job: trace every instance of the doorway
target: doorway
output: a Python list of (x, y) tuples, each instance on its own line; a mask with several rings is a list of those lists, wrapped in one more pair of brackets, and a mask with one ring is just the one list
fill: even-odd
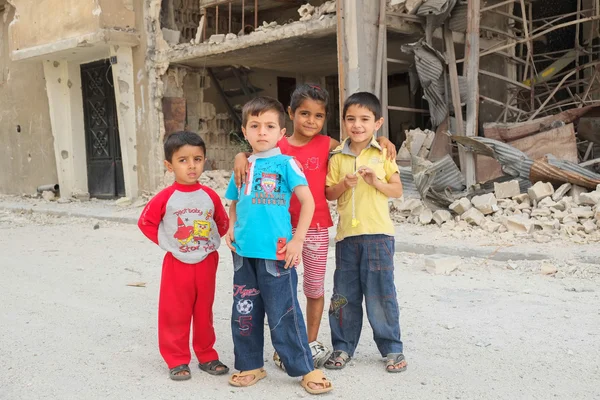
[(102, 60), (97, 62), (81, 65), (81, 77), (83, 97), (83, 106), (87, 163), (88, 188), (90, 196), (103, 199), (110, 199), (125, 196), (125, 190), (120, 142), (112, 70), (109, 60)]

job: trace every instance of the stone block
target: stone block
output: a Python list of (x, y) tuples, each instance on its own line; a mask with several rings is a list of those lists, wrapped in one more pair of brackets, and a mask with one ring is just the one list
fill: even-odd
[(580, 203), (581, 204), (594, 206), (600, 202), (600, 192), (598, 191), (592, 191), (594, 192), (582, 193), (581, 193), (579, 197)]
[(419, 129), (414, 129), (416, 130), (411, 130), (406, 132), (406, 140), (408, 149), (412, 155), (417, 155), (422, 147), (427, 137), (425, 133)]
[(495, 197), (498, 199), (512, 198), (520, 194), (520, 189), (518, 181), (514, 180), (509, 181), (501, 183), (495, 182), (494, 185), (494, 189)]
[(586, 220), (582, 225), (586, 233), (589, 234), (597, 230), (597, 227), (595, 223), (591, 220)]
[(503, 223), (509, 232), (522, 233), (526, 233), (528, 234), (532, 232), (534, 228), (534, 222), (528, 219), (521, 216), (512, 216), (506, 218)]
[(583, 206), (579, 207), (575, 207), (571, 209), (571, 214), (576, 217), (579, 218), (593, 218), (594, 216), (594, 211), (588, 206)]
[(429, 154), (430, 150), (423, 146), (419, 151), (418, 150), (417, 156), (423, 158), (427, 158)]
[(572, 199), (575, 204), (580, 204), (580, 195), (583, 193), (587, 193), (588, 190), (585, 188), (574, 184), (568, 194)]
[(436, 254), (425, 256), (425, 267), (426, 271), (432, 274), (441, 275), (448, 275), (454, 271), (458, 269), (462, 262), (461, 257), (452, 256), (448, 256)]
[(431, 149), (431, 147), (435, 138), (435, 132), (434, 132), (430, 130), (425, 130), (424, 132), (426, 135), (425, 142), (424, 140), (423, 147), (425, 147), (427, 149)]
[(471, 200), (472, 205), (483, 214), (486, 215), (492, 214), (495, 210), (494, 211), (494, 206), (498, 207), (497, 206), (497, 199), (493, 193), (489, 193), (487, 194), (478, 196), (474, 196)]
[(579, 219), (576, 215), (570, 214), (564, 216), (561, 222), (565, 225), (571, 223), (577, 223)]
[(172, 30), (167, 28), (163, 28), (161, 29), (163, 36), (164, 40), (171, 46), (179, 44), (180, 40), (181, 32), (177, 30)]
[(212, 44), (217, 44), (225, 42), (226, 36), (225, 34), (214, 34), (209, 37), (209, 43)]
[(42, 198), (47, 201), (52, 201), (56, 200), (56, 196), (54, 192), (50, 191), (43, 191), (42, 194)]
[(518, 203), (522, 203), (527, 202), (525, 203), (531, 204), (531, 199), (530, 199), (528, 194), (527, 193), (523, 193), (512, 197), (512, 200), (516, 201)]
[(556, 203), (551, 197), (547, 197), (538, 202), (538, 207), (541, 208), (551, 208), (557, 205), (557, 201)]
[(438, 210), (434, 212), (432, 217), (436, 224), (441, 226), (443, 224), (451, 220), (452, 217), (450, 212), (446, 210)]
[(400, 148), (397, 155), (396, 159), (399, 160), (411, 160), (411, 156), (409, 151), (407, 147), (406, 146), (406, 142), (404, 142)]
[(557, 201), (561, 200), (571, 189), (573, 184), (569, 183), (564, 183), (566, 184), (561, 185), (554, 193), (552, 196), (552, 200)]
[(470, 209), (466, 211), (461, 215), (461, 219), (472, 225), (481, 226), (486, 221), (485, 218), (484, 214), (475, 208), (470, 208)]
[(452, 211), (459, 215), (461, 215), (466, 211), (472, 208), (472, 205), (469, 199), (465, 197), (455, 201), (449, 207)]
[(528, 194), (530, 198), (534, 201), (539, 201), (546, 197), (550, 196), (554, 193), (554, 189), (551, 183), (545, 182), (536, 182), (533, 186), (528, 189)]
[(433, 212), (428, 208), (424, 208), (421, 212), (419, 216), (419, 222), (423, 225), (427, 225), (431, 223), (433, 219)]
[(549, 217), (552, 213), (549, 208), (538, 208), (531, 211), (531, 217)]
[(492, 233), (494, 233), (498, 231), (502, 225), (499, 223), (492, 221), (487, 221), (484, 226), (484, 229), (489, 232)]

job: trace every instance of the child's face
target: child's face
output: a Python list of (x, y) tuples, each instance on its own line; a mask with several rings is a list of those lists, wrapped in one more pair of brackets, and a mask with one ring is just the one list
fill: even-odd
[(165, 165), (168, 170), (174, 173), (176, 182), (182, 184), (189, 185), (196, 183), (203, 171), (205, 162), (205, 155), (203, 150), (200, 146), (184, 145), (176, 151), (173, 154), (171, 161), (165, 160)]
[(288, 107), (288, 113), (294, 125), (294, 135), (298, 134), (298, 135), (310, 138), (320, 133), (326, 120), (326, 110), (325, 105), (323, 102), (310, 99), (306, 99), (296, 108), (295, 112), (292, 113), (291, 107)]
[(245, 127), (241, 128), (245, 137), (253, 148), (254, 153), (262, 152), (273, 149), (277, 146), (278, 141), (282, 138), (285, 133), (285, 128), (281, 128), (279, 124), (279, 113), (272, 110), (268, 110), (257, 116), (249, 116)]
[(351, 141), (358, 144), (361, 144), (370, 142), (375, 133), (383, 124), (383, 118), (376, 120), (374, 113), (367, 108), (359, 105), (351, 105), (347, 110), (344, 120), (344, 125), (347, 133)]

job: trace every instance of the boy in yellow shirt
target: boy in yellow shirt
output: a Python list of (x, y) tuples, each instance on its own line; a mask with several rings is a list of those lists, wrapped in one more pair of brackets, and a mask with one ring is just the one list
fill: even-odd
[(337, 200), (339, 219), (336, 238), (336, 269), (334, 275), (334, 292), (330, 303), (329, 318), (334, 352), (325, 364), (328, 369), (342, 369), (354, 354), (359, 341), (363, 320), (362, 301), (364, 295), (368, 319), (374, 333), (374, 339), (382, 356), (387, 358), (386, 369), (389, 373), (406, 371), (407, 364), (403, 352), (399, 319), (399, 309), (394, 281), (394, 269), (393, 258), (395, 250), (394, 226), (389, 215), (388, 197), (397, 198), (402, 196), (402, 186), (397, 165), (385, 157), (373, 136), (383, 123), (381, 105), (377, 97), (368, 92), (359, 92), (349, 97), (344, 104), (343, 121), (348, 137), (334, 152), (330, 160), (326, 184), (326, 196), (328, 200)]

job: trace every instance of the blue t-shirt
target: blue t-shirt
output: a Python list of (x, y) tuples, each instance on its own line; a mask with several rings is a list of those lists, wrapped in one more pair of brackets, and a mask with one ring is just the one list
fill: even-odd
[(232, 176), (225, 195), (227, 199), (237, 201), (236, 210), (237, 218), (234, 225), (234, 246), (238, 254), (243, 257), (275, 260), (284, 258), (285, 254), (277, 254), (278, 250), (291, 240), (292, 236), (291, 218), (289, 211), (290, 199), (296, 186), (308, 184), (301, 168), (294, 158), (290, 156), (282, 155), (278, 147), (274, 149), (250, 156), (247, 180), (239, 191)]

